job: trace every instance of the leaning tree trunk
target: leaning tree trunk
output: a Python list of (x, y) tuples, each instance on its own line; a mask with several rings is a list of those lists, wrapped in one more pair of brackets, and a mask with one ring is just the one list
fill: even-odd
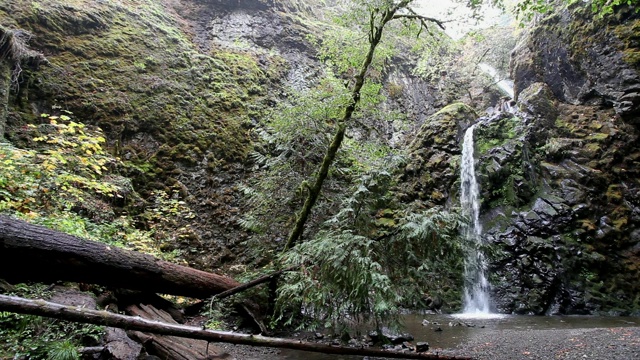
[(2, 140), (4, 136), (7, 119), (8, 115), (8, 106), (10, 89), (11, 79), (11, 70), (9, 64), (7, 60), (0, 59), (0, 140)]
[(344, 139), (348, 124), (351, 120), (358, 104), (360, 100), (360, 94), (365, 81), (365, 77), (373, 59), (376, 49), (382, 38), (384, 26), (391, 20), (392, 20), (397, 8), (393, 8), (384, 14), (380, 22), (379, 28), (372, 29), (369, 40), (370, 44), (369, 49), (363, 63), (359, 69), (359, 73), (355, 77), (355, 81), (350, 96), (350, 102), (346, 105), (342, 119), (338, 122), (338, 126), (329, 147), (326, 152), (314, 182), (312, 186), (308, 187), (307, 197), (300, 211), (297, 215), (296, 223), (290, 234), (284, 250), (294, 247), (303, 234), (305, 225), (318, 198), (322, 190), (323, 184), (327, 177), (331, 165), (332, 165)]
[[(323, 184), (328, 176), (329, 169), (333, 163), (344, 139), (347, 128), (360, 101), (362, 89), (364, 85), (368, 71), (372, 63), (377, 47), (381, 42), (385, 26), (394, 19), (409, 19), (421, 21), (421, 29), (426, 26), (426, 22), (433, 22), (444, 29), (442, 23), (436, 19), (425, 17), (417, 14), (407, 7), (411, 1), (403, 0), (383, 11), (376, 9), (371, 12), (368, 37), (369, 47), (365, 58), (353, 80), (353, 85), (350, 91), (350, 101), (345, 105), (343, 116), (339, 121), (331, 143), (325, 154), (312, 186), (307, 187), (307, 196), (301, 209), (296, 215), (296, 221), (285, 246), (285, 250), (293, 248), (303, 235), (304, 228), (322, 190)], [(404, 10), (409, 14), (397, 14)]]
[(42, 282), (63, 281), (90, 283), (136, 290), (201, 298), (211, 296), (241, 285), (231, 278), (186, 267), (167, 262), (148, 255), (69, 235), (5, 216), (0, 215), (0, 278), (12, 281), (38, 281)]

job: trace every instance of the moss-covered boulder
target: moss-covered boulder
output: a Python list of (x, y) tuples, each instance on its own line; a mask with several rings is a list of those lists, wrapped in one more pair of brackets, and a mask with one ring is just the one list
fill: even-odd
[(433, 115), (427, 118), (409, 148), (410, 154), (410, 159), (404, 170), (403, 177), (403, 200), (408, 202), (418, 200), (425, 202), (425, 206), (444, 205), (449, 198), (455, 198), (457, 193), (457, 187), (453, 185), (458, 181), (459, 167), (461, 148), (460, 142), (462, 131), (475, 121), (478, 117), (472, 108), (461, 103), (455, 103), (445, 107)]

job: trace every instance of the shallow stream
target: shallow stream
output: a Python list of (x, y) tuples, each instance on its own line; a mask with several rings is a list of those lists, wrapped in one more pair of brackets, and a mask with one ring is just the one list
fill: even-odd
[[(430, 344), (431, 349), (446, 349), (456, 347), (480, 332), (491, 330), (519, 330), (552, 329), (603, 328), (617, 327), (640, 326), (640, 317), (614, 317), (592, 316), (534, 316), (506, 315), (500, 318), (488, 319), (458, 319), (451, 315), (432, 315), (411, 314), (402, 316), (405, 327), (403, 331), (414, 336), (414, 342), (425, 341)], [(290, 350), (284, 349), (278, 359), (284, 360), (362, 360), (360, 356), (344, 356), (323, 354)], [(450, 326), (458, 323), (466, 323), (474, 326)], [(430, 324), (422, 325), (423, 320), (428, 320)], [(439, 326), (443, 331), (435, 331)]]

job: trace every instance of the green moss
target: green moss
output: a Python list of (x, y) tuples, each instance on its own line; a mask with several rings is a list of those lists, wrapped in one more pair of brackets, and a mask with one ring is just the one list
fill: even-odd
[[(47, 56), (52, 66), (43, 68), (40, 77), (41, 88), (34, 92), (35, 100), (58, 104), (104, 129), (109, 139), (118, 139), (122, 152), (141, 133), (149, 136), (148, 145), (136, 148), (124, 160), (131, 163), (132, 175), (174, 171), (165, 164), (176, 158), (185, 166), (197, 166), (202, 163), (205, 154), (212, 154), (217, 163), (243, 161), (252, 146), (250, 135), (246, 127), (251, 118), (261, 117), (271, 96), (267, 90), (282, 78), (284, 60), (275, 55), (263, 55), (259, 63), (255, 55), (247, 52), (217, 49), (207, 54), (200, 53), (182, 29), (182, 24), (161, 3), (148, 0), (135, 0), (125, 5), (115, 2), (69, 1), (55, 0), (48, 2), (16, 2), (0, 5), (0, 22), (11, 21), (34, 34), (32, 47), (47, 50)], [(179, 155), (177, 146), (181, 143), (194, 145)], [(164, 144), (177, 151), (157, 151), (157, 143)], [(157, 163), (161, 172), (150, 170)], [(136, 184), (150, 184), (139, 178)]]
[(515, 139), (518, 135), (519, 130), (517, 126), (520, 124), (520, 119), (514, 116), (515, 117), (510, 117), (499, 119), (490, 123), (485, 126), (479, 126), (476, 130), (475, 139), (476, 150), (479, 156), (486, 154), (490, 149), (504, 145), (507, 141)]
[(609, 137), (609, 135), (604, 133), (595, 133), (588, 136), (587, 139), (588, 140), (594, 141), (601, 142), (605, 140)]
[(622, 186), (620, 185), (610, 185), (607, 189), (607, 191), (605, 195), (607, 199), (607, 201), (611, 203), (615, 202), (616, 203), (622, 200), (623, 196), (622, 191)]
[(618, 25), (613, 28), (613, 30), (616, 35), (621, 41), (623, 45), (622, 49), (623, 53), (623, 60), (629, 64), (637, 68), (640, 68), (640, 19), (636, 19), (636, 20)]

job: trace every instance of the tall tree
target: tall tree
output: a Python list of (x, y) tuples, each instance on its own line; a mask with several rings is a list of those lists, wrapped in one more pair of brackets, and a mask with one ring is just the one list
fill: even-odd
[(399, 19), (413, 20), (419, 22), (422, 27), (427, 28), (430, 22), (444, 29), (443, 23), (436, 19), (417, 14), (410, 6), (412, 0), (393, 1), (385, 0), (365, 0), (352, 3), (360, 12), (368, 15), (368, 23), (365, 27), (369, 46), (365, 58), (356, 73), (350, 81), (350, 99), (344, 106), (342, 118), (338, 120), (337, 127), (331, 143), (326, 152), (318, 170), (311, 184), (306, 186), (307, 195), (303, 205), (296, 217), (296, 221), (288, 238), (285, 250), (295, 246), (301, 237), (310, 214), (320, 195), (324, 183), (331, 167), (342, 144), (348, 127), (361, 97), (361, 92), (364, 85), (377, 48), (381, 41), (386, 27), (389, 22)]

